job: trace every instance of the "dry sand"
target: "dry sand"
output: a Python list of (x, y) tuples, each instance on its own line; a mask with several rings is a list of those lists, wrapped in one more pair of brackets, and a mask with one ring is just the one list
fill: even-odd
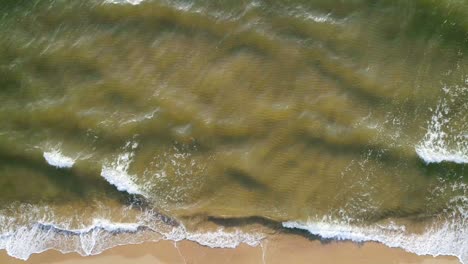
[(176, 243), (169, 241), (164, 241), (134, 245), (129, 245), (116, 247), (96, 256), (83, 257), (75, 253), (69, 254), (62, 254), (56, 251), (48, 251), (44, 253), (34, 255), (26, 262), (9, 257), (4, 250), (0, 252), (0, 264), (121, 264), (134, 263), (143, 264), (182, 263), (188, 264), (203, 263), (212, 264), (225, 263), (282, 263), (291, 264), (312, 263), (329, 264), (333, 263), (388, 264), (404, 263), (419, 264), (456, 264), (460, 262), (454, 257), (443, 257), (419, 256), (394, 248), (389, 248), (379, 243), (365, 243), (360, 245), (352, 242), (333, 242), (325, 243), (315, 240), (311, 240), (295, 235), (277, 235), (264, 241), (261, 246), (253, 247), (242, 245), (235, 249), (216, 249), (205, 247), (190, 241), (184, 241)]

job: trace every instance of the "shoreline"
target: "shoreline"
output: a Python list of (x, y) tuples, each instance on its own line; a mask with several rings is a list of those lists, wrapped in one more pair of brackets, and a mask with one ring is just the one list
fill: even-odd
[(456, 257), (448, 256), (419, 256), (399, 248), (391, 248), (376, 242), (357, 243), (349, 241), (327, 241), (313, 240), (293, 234), (279, 234), (268, 237), (258, 247), (253, 247), (243, 244), (233, 249), (229, 248), (210, 248), (191, 241), (186, 240), (177, 242), (166, 240), (155, 242), (147, 242), (140, 244), (118, 246), (105, 251), (98, 255), (84, 257), (76, 253), (63, 254), (55, 250), (49, 250), (45, 252), (33, 255), (26, 261), (16, 259), (8, 255), (5, 250), (0, 250), (0, 263), (5, 264), (117, 264), (135, 263), (144, 264), (154, 264), (179, 263), (184, 264), (209, 263), (283, 263), (287, 262), (301, 264), (309, 263), (332, 264), (336, 263), (393, 264), (397, 263), (406, 264), (457, 264), (461, 263)]

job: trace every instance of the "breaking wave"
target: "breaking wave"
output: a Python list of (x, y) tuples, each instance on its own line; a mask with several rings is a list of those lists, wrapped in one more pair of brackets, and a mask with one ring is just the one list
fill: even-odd
[[(464, 101), (458, 109), (451, 109), (448, 103), (465, 98), (468, 94), (468, 88), (459, 86), (451, 88), (443, 88), (447, 98), (442, 98), (436, 108), (428, 125), (427, 131), (423, 139), (415, 148), (415, 150), (419, 157), (427, 163), (453, 162), (461, 164), (468, 163), (468, 137), (466, 123), (466, 113), (468, 106)], [(463, 124), (461, 128), (455, 127), (456, 123)]]
[(385, 226), (362, 227), (341, 223), (332, 223), (323, 221), (311, 222), (302, 222), (290, 221), (282, 223), (285, 228), (290, 228), (303, 229), (314, 235), (320, 236), (325, 239), (344, 240), (348, 240), (356, 242), (364, 242), (373, 241), (382, 243), (390, 247), (397, 247), (419, 255), (430, 255), (435, 256), (446, 255), (455, 256), (463, 263), (468, 263), (468, 228), (458, 229), (460, 224), (446, 223), (441, 226), (430, 229), (421, 234), (410, 234), (405, 231), (405, 227), (393, 225)]
[(143, 2), (145, 0), (107, 0), (103, 3), (114, 4), (124, 4), (137, 5)]
[(63, 155), (62, 152), (58, 149), (53, 149), (51, 150), (43, 153), (43, 156), (48, 164), (55, 167), (60, 168), (71, 168), (77, 160), (73, 158)]
[[(154, 214), (147, 212), (144, 216), (149, 217), (132, 223), (121, 223), (101, 218), (93, 219), (91, 225), (76, 229), (67, 228), (68, 224), (63, 224), (36, 222), (32, 224), (20, 226), (10, 231), (0, 234), (0, 249), (6, 250), (7, 254), (18, 259), (27, 260), (32, 254), (39, 253), (52, 249), (65, 253), (75, 252), (83, 256), (97, 255), (108, 249), (121, 245), (138, 244), (145, 242), (155, 242), (162, 239), (175, 241), (190, 240), (202, 245), (214, 248), (234, 248), (242, 243), (252, 246), (257, 246), (265, 236), (258, 233), (246, 233), (239, 230), (226, 231), (221, 228), (214, 231), (204, 232), (190, 232), (183, 225), (163, 222), (169, 220), (160, 215), (161, 219), (154, 219)], [(0, 216), (0, 220), (5, 220), (5, 217)]]
[(129, 174), (128, 170), (134, 156), (133, 150), (138, 147), (138, 143), (134, 142), (128, 142), (125, 147), (131, 149), (130, 151), (120, 154), (115, 161), (103, 166), (101, 172), (101, 176), (105, 178), (108, 182), (116, 187), (120, 191), (126, 192), (130, 194), (140, 195), (144, 195), (144, 191), (135, 183), (135, 177)]
[(300, 229), (308, 231), (311, 234), (319, 236), (325, 239), (342, 240), (350, 240), (358, 243), (372, 241), (378, 242), (390, 247), (402, 248), (406, 251), (421, 255), (439, 256), (444, 255), (455, 256), (463, 263), (468, 263), (468, 200), (466, 195), (468, 191), (468, 185), (462, 182), (445, 184), (447, 183), (442, 178), (433, 193), (434, 197), (441, 195), (449, 189), (458, 191), (460, 195), (453, 198), (449, 201), (446, 211), (429, 224), (424, 227), (424, 231), (420, 232), (412, 232), (409, 227), (392, 221), (385, 224), (378, 223), (369, 225), (364, 225), (352, 224), (348, 221), (340, 220), (335, 220), (330, 217), (324, 217), (320, 219), (310, 219), (307, 221), (291, 221), (283, 222), (282, 226), (286, 228)]

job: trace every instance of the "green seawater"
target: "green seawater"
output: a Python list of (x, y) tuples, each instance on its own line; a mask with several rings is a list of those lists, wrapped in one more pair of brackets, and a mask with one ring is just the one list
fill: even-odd
[[(92, 254), (105, 249), (98, 246), (75, 248), (70, 241), (84, 241), (78, 231), (105, 219), (110, 223), (131, 223), (140, 226), (138, 230), (109, 230), (101, 224), (97, 231), (116, 235), (99, 238), (117, 243), (150, 240), (149, 235), (142, 235), (151, 221), (161, 221), (151, 232), (167, 234), (173, 226), (198, 233), (219, 228), (240, 230), (244, 233), (285, 231), (285, 223), (302, 223), (300, 227), (325, 238), (340, 239), (339, 231), (350, 232), (352, 240), (358, 231), (367, 235), (363, 240), (376, 240), (390, 245), (396, 235), (406, 242), (397, 245), (417, 254), (454, 255), (468, 263), (468, 2), (464, 0), (335, 0), (193, 1), (3, 0), (0, 4), (0, 247), (19, 259), (48, 248)], [(35, 245), (29, 250), (16, 248), (25, 236)], [(413, 241), (427, 241), (427, 249), (411, 245)], [(314, 222), (329, 233), (324, 234), (310, 227)], [(384, 238), (370, 238), (381, 226)], [(440, 246), (441, 235), (447, 238)]]

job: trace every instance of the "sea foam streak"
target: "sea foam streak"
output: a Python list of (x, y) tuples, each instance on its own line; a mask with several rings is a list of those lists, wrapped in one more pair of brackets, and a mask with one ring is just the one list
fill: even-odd
[(134, 182), (135, 176), (129, 175), (128, 170), (134, 156), (133, 150), (137, 148), (138, 144), (136, 143), (128, 142), (124, 148), (131, 148), (131, 151), (125, 152), (119, 155), (115, 161), (103, 166), (101, 172), (101, 176), (105, 178), (109, 183), (117, 187), (118, 191), (124, 191), (130, 194), (143, 195), (145, 194), (138, 185)]
[[(94, 219), (93, 225), (79, 229), (73, 229), (69, 230), (57, 224), (37, 222), (27, 226), (22, 226), (11, 232), (0, 235), (0, 249), (5, 249), (10, 256), (27, 261), (31, 254), (44, 252), (50, 249), (55, 249), (63, 253), (76, 252), (83, 256), (94, 255), (101, 253), (105, 250), (118, 245), (139, 243), (152, 240), (146, 235), (143, 237), (139, 235), (137, 231), (142, 227), (135, 223), (113, 223), (106, 219)], [(133, 234), (122, 241), (115, 235), (120, 233), (128, 233)], [(152, 237), (157, 240), (156, 236)]]
[[(468, 95), (468, 88), (455, 86), (451, 88), (443, 88), (448, 97), (442, 99), (437, 106), (431, 119), (428, 123), (427, 131), (423, 139), (415, 148), (415, 150), (419, 157), (428, 163), (452, 162), (461, 164), (468, 163), (468, 137), (466, 123), (466, 113), (468, 107), (466, 102), (462, 102), (459, 108), (460, 116), (453, 115), (448, 103), (451, 101), (462, 99)], [(465, 124), (465, 127), (457, 130), (452, 126), (457, 123)]]
[(444, 161), (457, 163), (461, 164), (468, 163), (468, 157), (467, 157), (461, 153), (455, 152), (442, 148), (437, 148), (429, 147), (422, 145), (424, 146), (417, 146), (416, 151), (419, 157), (423, 159), (427, 163), (439, 163)]
[(441, 178), (438, 185), (433, 191), (433, 198), (437, 199), (439, 195), (443, 195), (448, 191), (456, 191), (461, 195), (453, 197), (447, 204), (447, 208), (444, 214), (438, 217), (428, 226), (426, 226), (423, 232), (413, 233), (407, 230), (406, 226), (398, 225), (392, 222), (389, 224), (375, 224), (363, 226), (359, 225), (353, 225), (346, 221), (338, 221), (327, 217), (306, 221), (288, 221), (282, 223), (283, 227), (288, 228), (294, 228), (306, 230), (310, 233), (326, 239), (343, 240), (349, 240), (357, 242), (376, 241), (391, 247), (397, 247), (419, 255), (430, 255), (434, 256), (447, 255), (456, 257), (463, 263), (468, 264), (468, 185), (462, 182), (450, 182), (445, 179)]
[(169, 232), (163, 234), (166, 239), (175, 241), (188, 240), (196, 242), (201, 245), (206, 246), (213, 248), (234, 248), (238, 246), (242, 243), (246, 244), (250, 246), (255, 246), (259, 245), (261, 241), (265, 238), (265, 235), (258, 233), (248, 233), (237, 230), (230, 232), (226, 231), (221, 228), (215, 231), (203, 232), (190, 232), (186, 230), (182, 225), (178, 228), (174, 228)]
[[(190, 240), (209, 247), (233, 248), (242, 243), (252, 246), (258, 245), (265, 235), (246, 233), (238, 230), (228, 231), (221, 229), (209, 232), (190, 232), (182, 225), (176, 225), (164, 224), (164, 220), (154, 218), (154, 214), (150, 212), (142, 214), (140, 219), (133, 223), (112, 222), (110, 219), (100, 218), (93, 219), (92, 224), (78, 229), (74, 228), (69, 228), (67, 223), (51, 223), (38, 221), (28, 225), (24, 225), (8, 230), (4, 230), (0, 237), (0, 249), (5, 249), (10, 256), (27, 261), (31, 254), (43, 252), (52, 249), (65, 253), (75, 252), (83, 256), (96, 255), (106, 250), (119, 245), (136, 244), (164, 239), (173, 241)], [(4, 224), (9, 221), (0, 215), (0, 223)]]
[(107, 0), (103, 3), (114, 4), (124, 4), (137, 5), (143, 2), (145, 0)]
[[(446, 130), (450, 130), (450, 119), (446, 116), (450, 111), (445, 103), (443, 102), (438, 105), (431, 120), (426, 134), (423, 140), (414, 148), (419, 157), (423, 159), (427, 163), (439, 163), (445, 161), (459, 163), (468, 163), (468, 140), (461, 135), (450, 136)], [(448, 148), (450, 137), (453, 141), (457, 140), (456, 146), (452, 148)]]
[(380, 226), (376, 225), (369, 227), (354, 226), (349, 224), (343, 223), (324, 221), (313, 221), (305, 222), (289, 221), (282, 224), (284, 228), (294, 228), (306, 230), (310, 233), (326, 239), (347, 240), (358, 242), (374, 241), (382, 243), (390, 247), (397, 247), (419, 255), (430, 255), (434, 256), (445, 255), (455, 256), (463, 263), (468, 263), (468, 229), (462, 221), (461, 223), (447, 222), (440, 226), (431, 228), (420, 234), (412, 234), (406, 232), (404, 226)]
[(59, 149), (53, 149), (51, 150), (43, 153), (43, 156), (49, 165), (59, 168), (71, 168), (74, 164), (76, 161), (76, 159), (63, 155)]

